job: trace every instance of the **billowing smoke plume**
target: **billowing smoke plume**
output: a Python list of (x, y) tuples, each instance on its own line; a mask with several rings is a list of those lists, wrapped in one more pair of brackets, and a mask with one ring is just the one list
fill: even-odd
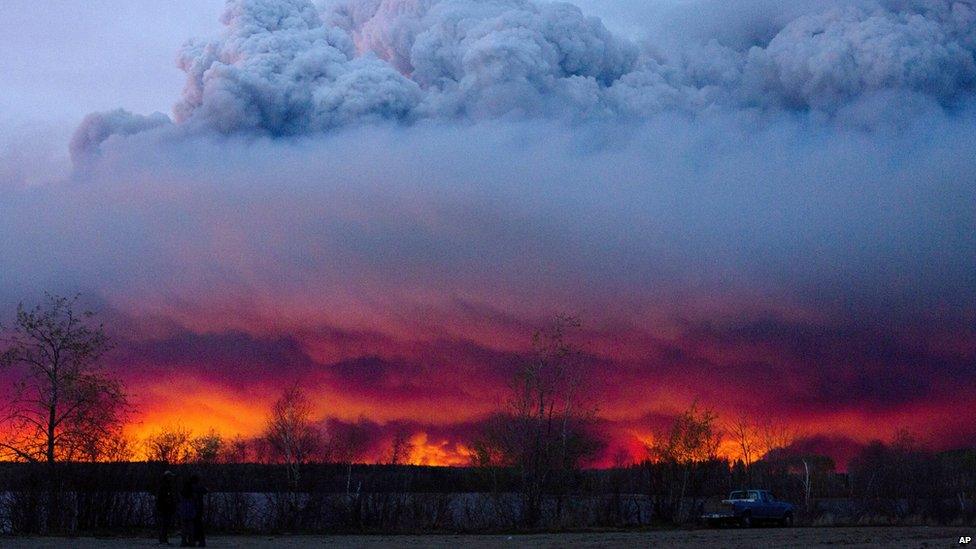
[[(950, 109), (970, 96), (976, 84), (976, 10), (969, 0), (895, 0), (825, 4), (820, 12), (802, 14), (752, 44), (715, 38), (685, 43), (676, 51), (655, 48), (652, 36), (644, 49), (609, 32), (598, 18), (589, 17), (570, 4), (512, 0), (347, 0), (318, 9), (308, 0), (229, 0), (221, 20), (226, 27), (218, 40), (190, 42), (180, 54), (180, 66), (188, 76), (183, 96), (175, 108), (176, 122), (188, 130), (292, 136), (321, 133), (337, 127), (367, 122), (542, 117), (596, 118), (647, 117), (671, 110), (690, 114), (727, 109), (814, 111), (832, 115), (857, 103), (897, 102), (891, 113), (926, 102)], [(77, 157), (114, 133), (125, 135), (165, 124), (156, 116), (146, 119), (117, 112), (91, 117), (80, 129), (72, 147)]]
[(971, 5), (961, 2), (927, 2), (918, 4), (934, 6), (913, 9), (905, 1), (898, 11), (858, 8), (836, 9), (820, 15), (802, 17), (785, 27), (765, 49), (755, 48), (749, 51), (746, 78), (751, 70), (758, 74), (756, 79), (788, 105), (799, 108), (832, 109), (864, 93), (891, 90), (913, 92), (931, 97), (943, 104), (949, 104), (962, 94), (971, 91), (976, 78), (973, 52), (976, 16)]
[(221, 20), (227, 27), (222, 38), (216, 42), (188, 44), (180, 56), (180, 65), (188, 76), (183, 98), (176, 106), (177, 120), (202, 125), (224, 133), (261, 129), (275, 135), (312, 133), (361, 119), (407, 117), (416, 106), (422, 94), (417, 85), (371, 55), (357, 56), (349, 35), (340, 29), (323, 25), (318, 13), (307, 0), (236, 0), (229, 2)]

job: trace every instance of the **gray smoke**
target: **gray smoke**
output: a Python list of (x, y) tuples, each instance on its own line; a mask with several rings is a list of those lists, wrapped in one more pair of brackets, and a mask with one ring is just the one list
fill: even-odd
[(172, 125), (170, 118), (164, 114), (158, 112), (148, 116), (134, 114), (123, 109), (117, 109), (112, 111), (88, 114), (82, 122), (72, 137), (69, 147), (71, 152), (72, 160), (77, 164), (84, 164), (97, 149), (99, 145), (113, 136), (127, 136), (137, 134), (145, 131)]
[[(229, 0), (220, 21), (226, 26), (218, 40), (188, 42), (178, 60), (188, 77), (183, 96), (175, 107), (175, 121), (184, 131), (295, 136), (323, 133), (343, 126), (391, 121), (565, 118), (572, 120), (649, 118), (668, 111), (695, 117), (705, 112), (734, 111), (811, 113), (844, 122), (851, 110), (863, 113), (883, 103), (890, 106), (874, 116), (854, 118), (869, 125), (897, 122), (921, 108), (953, 109), (971, 98), (976, 84), (976, 11), (970, 0), (821, 1), (790, 10), (775, 2), (751, 2), (744, 12), (751, 17), (732, 22), (724, 32), (714, 21), (729, 14), (712, 2), (695, 3), (701, 19), (696, 25), (686, 13), (672, 20), (690, 29), (686, 37), (650, 36), (642, 46), (610, 33), (599, 19), (586, 16), (572, 4), (509, 0), (348, 0), (317, 7), (307, 0)], [(127, 135), (167, 124), (158, 114), (146, 119), (119, 111), (90, 117), (82, 124), (71, 148), (77, 159), (113, 134)]]
[(175, 107), (177, 121), (205, 127), (219, 132), (264, 131), (274, 135), (293, 135), (317, 132), (362, 119), (379, 118), (402, 118), (408, 116), (419, 102), (421, 91), (417, 85), (372, 55), (356, 55), (350, 36), (338, 28), (324, 25), (314, 7), (307, 0), (230, 0), (221, 20), (227, 27), (221, 39), (211, 42), (190, 42), (180, 55), (180, 66), (188, 75), (182, 100)]

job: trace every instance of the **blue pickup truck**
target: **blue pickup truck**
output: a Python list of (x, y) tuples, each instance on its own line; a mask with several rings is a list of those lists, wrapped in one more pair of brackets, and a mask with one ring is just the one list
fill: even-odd
[(770, 492), (763, 490), (742, 490), (731, 492), (729, 498), (722, 501), (720, 508), (702, 515), (703, 521), (712, 526), (717, 526), (725, 524), (737, 524), (744, 527), (748, 527), (761, 522), (771, 522), (789, 526), (793, 524), (795, 507), (790, 503), (776, 500)]

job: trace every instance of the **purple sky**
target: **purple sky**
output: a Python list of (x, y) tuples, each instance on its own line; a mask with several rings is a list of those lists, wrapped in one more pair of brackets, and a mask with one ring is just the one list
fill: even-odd
[(148, 1), (98, 0), (83, 2), (68, 0), (5, 0), (0, 36), (0, 74), (4, 75), (0, 87), (0, 116), (6, 123), (37, 122), (73, 128), (85, 114), (124, 105), (139, 112), (168, 111), (181, 88), (184, 77), (175, 65), (176, 51), (187, 38), (213, 32), (223, 0)]

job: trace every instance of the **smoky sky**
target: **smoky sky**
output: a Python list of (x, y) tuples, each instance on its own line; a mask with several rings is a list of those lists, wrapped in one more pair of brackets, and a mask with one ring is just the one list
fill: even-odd
[[(867, 424), (939, 431), (945, 402), (963, 402), (976, 384), (976, 57), (976, 5), (968, 1), (699, 2), (604, 5), (608, 23), (571, 4), (505, 0), (360, 0), (315, 3), (299, 0), (230, 0), (210, 37), (189, 40), (175, 55), (187, 82), (170, 113), (133, 113), (121, 108), (90, 114), (70, 141), (71, 175), (41, 180), (19, 155), (2, 155), (0, 215), (1, 301), (8, 306), (48, 291), (82, 292), (122, 326), (119, 367), (146, 385), (177, 371), (241, 393), (244, 378), (267, 387), (300, 379), (344, 398), (345, 422), (370, 413), (391, 421), (468, 425), (488, 412), (517, 353), (540, 322), (558, 311), (582, 316), (598, 397), (610, 420), (629, 422), (703, 398), (724, 409), (772, 410), (834, 435), (861, 437)], [(417, 416), (418, 403), (452, 403), (452, 417)], [(953, 420), (949, 425), (976, 435), (976, 427)]]

